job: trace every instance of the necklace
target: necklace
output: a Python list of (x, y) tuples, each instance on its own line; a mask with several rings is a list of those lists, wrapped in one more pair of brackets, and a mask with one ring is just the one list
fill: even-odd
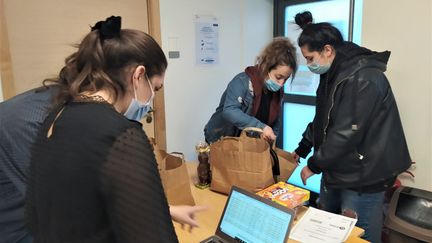
[(79, 94), (75, 99), (76, 102), (92, 102), (101, 103), (105, 103), (109, 104), (109, 102), (105, 100), (102, 96), (98, 95), (88, 96), (89, 95)]

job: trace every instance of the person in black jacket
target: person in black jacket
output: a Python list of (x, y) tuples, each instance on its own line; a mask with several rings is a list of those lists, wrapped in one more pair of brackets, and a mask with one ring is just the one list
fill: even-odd
[(322, 209), (335, 213), (354, 214), (358, 219), (357, 225), (365, 230), (364, 238), (374, 243), (381, 242), (382, 208), (385, 190), (394, 183), (396, 176), (410, 167), (411, 161), (396, 102), (389, 83), (384, 73), (390, 55), (389, 51), (375, 52), (350, 42), (344, 42), (340, 31), (328, 23), (312, 23), (312, 16), (310, 12), (296, 14), (295, 21), (303, 30), (298, 39), (298, 43), (311, 71), (321, 76), (316, 95), (316, 113), (313, 121), (307, 127), (299, 146), (294, 153), (295, 159), (305, 158), (314, 147), (314, 152), (301, 172), (303, 183), (312, 175), (322, 173), (322, 178), (319, 203)]

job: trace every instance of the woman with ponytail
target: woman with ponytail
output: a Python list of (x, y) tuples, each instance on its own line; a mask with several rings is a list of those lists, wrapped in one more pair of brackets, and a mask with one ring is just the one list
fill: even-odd
[(357, 225), (365, 230), (364, 238), (374, 243), (381, 242), (382, 210), (385, 190), (393, 185), (397, 175), (409, 168), (411, 161), (396, 103), (389, 83), (384, 73), (390, 55), (389, 51), (375, 52), (352, 43), (343, 41), (340, 31), (328, 23), (314, 23), (310, 12), (296, 14), (295, 21), (303, 30), (298, 39), (298, 44), (311, 72), (321, 75), (316, 95), (316, 111), (314, 119), (307, 127), (299, 146), (294, 153), (296, 158), (305, 158), (313, 148), (314, 152), (301, 172), (302, 183), (306, 184), (308, 178), (314, 174), (322, 173), (322, 177), (319, 203), (321, 208), (327, 211), (358, 217)]
[(27, 191), (26, 211), (31, 232), (35, 243), (68, 242), (108, 243), (113, 242), (178, 242), (172, 223), (171, 216), (175, 220), (195, 226), (194, 213), (201, 209), (197, 207), (169, 207), (162, 186), (152, 148), (138, 121), (148, 112), (155, 92), (162, 87), (167, 63), (165, 55), (154, 39), (144, 32), (130, 29), (121, 29), (121, 18), (112, 16), (105, 21), (98, 22), (78, 45), (78, 50), (67, 58), (58, 78), (50, 81), (58, 84), (59, 90), (54, 110), (50, 113), (41, 128), (33, 147)]

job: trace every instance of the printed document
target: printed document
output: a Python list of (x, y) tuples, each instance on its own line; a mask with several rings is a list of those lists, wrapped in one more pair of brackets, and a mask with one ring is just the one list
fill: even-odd
[(355, 219), (340, 215), (331, 213), (311, 207), (309, 208), (302, 218), (297, 222), (292, 231), (289, 238), (302, 242), (306, 242), (311, 243), (319, 242), (338, 243), (343, 242), (347, 239), (355, 225), (358, 219)]

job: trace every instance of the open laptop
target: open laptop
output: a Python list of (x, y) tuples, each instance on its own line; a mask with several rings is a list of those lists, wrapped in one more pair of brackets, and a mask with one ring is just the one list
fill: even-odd
[(294, 211), (288, 208), (240, 188), (233, 186), (226, 203), (215, 234), (200, 243), (229, 243), (233, 242), (252, 243), (283, 243), (287, 241), (289, 236), (289, 232), (294, 218)]

